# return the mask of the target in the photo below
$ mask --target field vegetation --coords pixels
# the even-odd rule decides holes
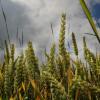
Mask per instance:
[[[31,41],[28,42],[26,50],[24,51],[16,58],[15,57],[16,48],[14,44],[11,43],[9,38],[9,34],[7,32],[8,38],[8,40],[5,40],[4,59],[4,60],[0,65],[0,100],[100,100],[100,55],[99,53],[95,54],[93,52],[92,53],[90,48],[88,48],[86,37],[83,37],[83,46],[84,56],[85,62],[80,59],[79,58],[79,52],[77,42],[75,35],[75,33],[72,33],[72,37],[73,49],[76,59],[72,60],[71,55],[66,48],[65,44],[66,22],[66,14],[63,13],[61,17],[61,25],[59,35],[59,43],[57,55],[55,51],[56,49],[56,45],[54,41],[53,42],[49,53],[45,52],[44,50],[44,55],[46,59],[45,63],[39,64],[39,60],[35,54],[35,52]],[[97,39],[98,43],[98,46],[100,46],[100,36],[93,21],[90,13],[84,1],[85,0],[80,0],[80,3],[87,18],[94,32],[93,36]],[[5,20],[6,23],[6,17],[3,10],[2,9]],[[92,35],[90,34],[86,34],[90,36]]]

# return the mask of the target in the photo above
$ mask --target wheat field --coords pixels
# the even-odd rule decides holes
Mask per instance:
[[[45,62],[40,65],[39,62],[40,62],[37,56],[36,55],[31,41],[28,42],[26,50],[21,53],[23,54],[18,55],[16,59],[15,56],[16,49],[15,44],[10,43],[5,40],[4,59],[4,60],[0,65],[0,100],[100,100],[100,55],[99,53],[95,55],[87,45],[86,38],[87,37],[83,37],[83,50],[85,62],[80,59],[79,58],[79,52],[77,42],[75,35],[75,33],[72,33],[72,38],[73,50],[76,57],[74,61],[71,57],[71,55],[66,48],[65,44],[66,24],[66,15],[64,12],[61,17],[61,25],[59,35],[59,39],[58,48],[56,47],[56,43],[53,41],[51,48],[49,53],[45,51],[44,50],[44,55],[46,59]],[[85,0],[80,0],[80,2],[84,12],[85,13],[94,32],[95,36],[95,38],[97,38],[98,43],[100,46],[100,39],[99,34],[97,31],[89,11],[84,1]],[[56,53],[56,49],[58,49],[57,55]]]

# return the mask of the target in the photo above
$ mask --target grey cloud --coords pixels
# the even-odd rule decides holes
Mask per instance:
[[[21,31],[23,28],[24,32],[24,40],[25,44],[24,47],[26,46],[26,42],[29,40],[33,41],[33,45],[38,55],[41,51],[42,50],[47,47],[48,49],[51,43],[52,38],[50,26],[50,23],[53,23],[53,25],[55,37],[56,42],[58,42],[58,37],[60,25],[60,16],[62,12],[66,12],[67,16],[67,18],[66,33],[68,33],[68,28],[70,24],[69,35],[66,34],[67,37],[67,39],[71,40],[70,36],[71,34],[71,32],[75,32],[78,38],[77,40],[79,41],[78,43],[81,41],[83,41],[79,38],[83,36],[81,35],[86,32],[87,33],[93,32],[85,16],[79,3],[79,0],[2,0],[2,4],[6,14],[7,15],[7,19],[9,31],[12,41],[16,43],[16,35],[17,25],[19,25],[19,33],[21,37]],[[6,34],[4,25],[4,21],[1,15],[0,20],[1,23],[0,28],[0,36],[4,37],[2,38],[4,39],[6,38]],[[1,10],[0,13],[2,16]],[[87,4],[89,4],[88,1]],[[19,50],[18,48],[17,52]]]
[[[19,4],[11,2],[10,0],[2,0],[2,4],[6,17],[7,17],[7,21],[9,32],[11,39],[14,38],[15,40],[16,36],[17,25],[19,25],[19,30],[22,29],[22,26],[25,25],[29,24],[30,22],[28,18],[27,19],[27,14],[24,13],[28,10],[24,7],[19,5]],[[0,10],[0,16],[1,14],[0,21],[0,35],[2,39],[3,37],[4,41],[7,37],[6,34],[6,30],[4,20],[1,9]]]

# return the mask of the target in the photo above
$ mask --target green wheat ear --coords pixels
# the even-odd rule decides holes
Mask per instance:
[[[53,44],[50,51],[50,55],[48,61],[48,65],[49,69],[52,74],[55,73],[56,69],[55,68],[55,44]]]
[[[14,81],[15,79],[14,84],[14,89],[15,91],[20,87],[22,82],[23,82],[23,75],[22,77],[23,73],[23,62],[22,64],[23,60],[23,55],[21,55],[18,60],[16,65],[16,69],[15,73],[16,75]]]
[[[72,33],[72,39],[74,50],[76,56],[78,56],[78,49],[76,40],[75,35],[76,34]]]
[[[61,21],[61,25],[59,37],[59,53],[61,56],[65,55],[66,50],[65,47],[65,31],[66,27],[65,29],[66,25],[65,27],[66,23],[66,14],[62,14]]]
[[[0,96],[2,96],[3,92],[4,79],[3,74],[0,68]],[[0,65],[0,67],[1,67],[1,66]]]
[[[66,60],[65,62],[66,58],[66,54],[65,41],[65,32],[66,18],[66,14],[62,14],[61,19],[61,26],[59,36],[59,54],[63,62],[64,67],[66,62]]]
[[[5,65],[5,69],[4,78],[4,90],[6,97],[9,97],[10,96],[9,92],[10,88],[10,84],[9,79],[10,81],[9,74],[9,69],[7,65]]]
[[[24,83],[28,83],[29,80],[28,77],[29,79],[28,74],[27,68],[25,62],[26,64],[26,60],[24,56],[23,59],[22,66],[23,64],[22,68],[23,66],[23,75],[22,73],[23,81]]]
[[[84,38],[83,36],[83,40],[84,50],[84,55],[85,59],[94,70],[95,70],[95,65],[96,67],[95,63],[96,65],[96,58],[94,54],[89,50],[86,44],[85,36]]]
[[[13,63],[14,61],[15,48],[14,44],[11,44],[10,47],[11,52],[10,53],[10,58],[12,61]]]
[[[38,66],[38,60],[36,56],[35,55],[34,50],[32,44],[32,42],[29,42],[28,45],[28,49],[26,51],[26,65],[28,69],[28,72],[30,76],[30,78],[35,79],[37,78],[35,77],[39,77],[40,72]]]
[[[7,63],[9,63],[10,55],[9,50],[9,46],[6,40],[5,41],[5,56],[4,54],[5,58],[5,63],[9,64]]]
[[[4,80],[4,87],[5,95],[8,97],[12,94],[13,90],[13,84],[14,80],[13,82],[14,76],[14,45],[11,45],[11,47],[9,51],[9,48],[7,42],[5,41],[6,48],[5,55],[5,67]],[[10,51],[11,50],[11,53]],[[9,90],[10,90],[10,91],[9,92]]]
[[[87,48],[86,39],[87,38],[83,37],[83,41],[84,49]]]

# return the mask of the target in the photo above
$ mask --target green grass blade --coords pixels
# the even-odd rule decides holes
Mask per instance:
[[[80,0],[80,3],[87,18],[93,30],[98,41],[100,44],[100,39],[99,34],[94,23],[90,12],[84,0]]]

